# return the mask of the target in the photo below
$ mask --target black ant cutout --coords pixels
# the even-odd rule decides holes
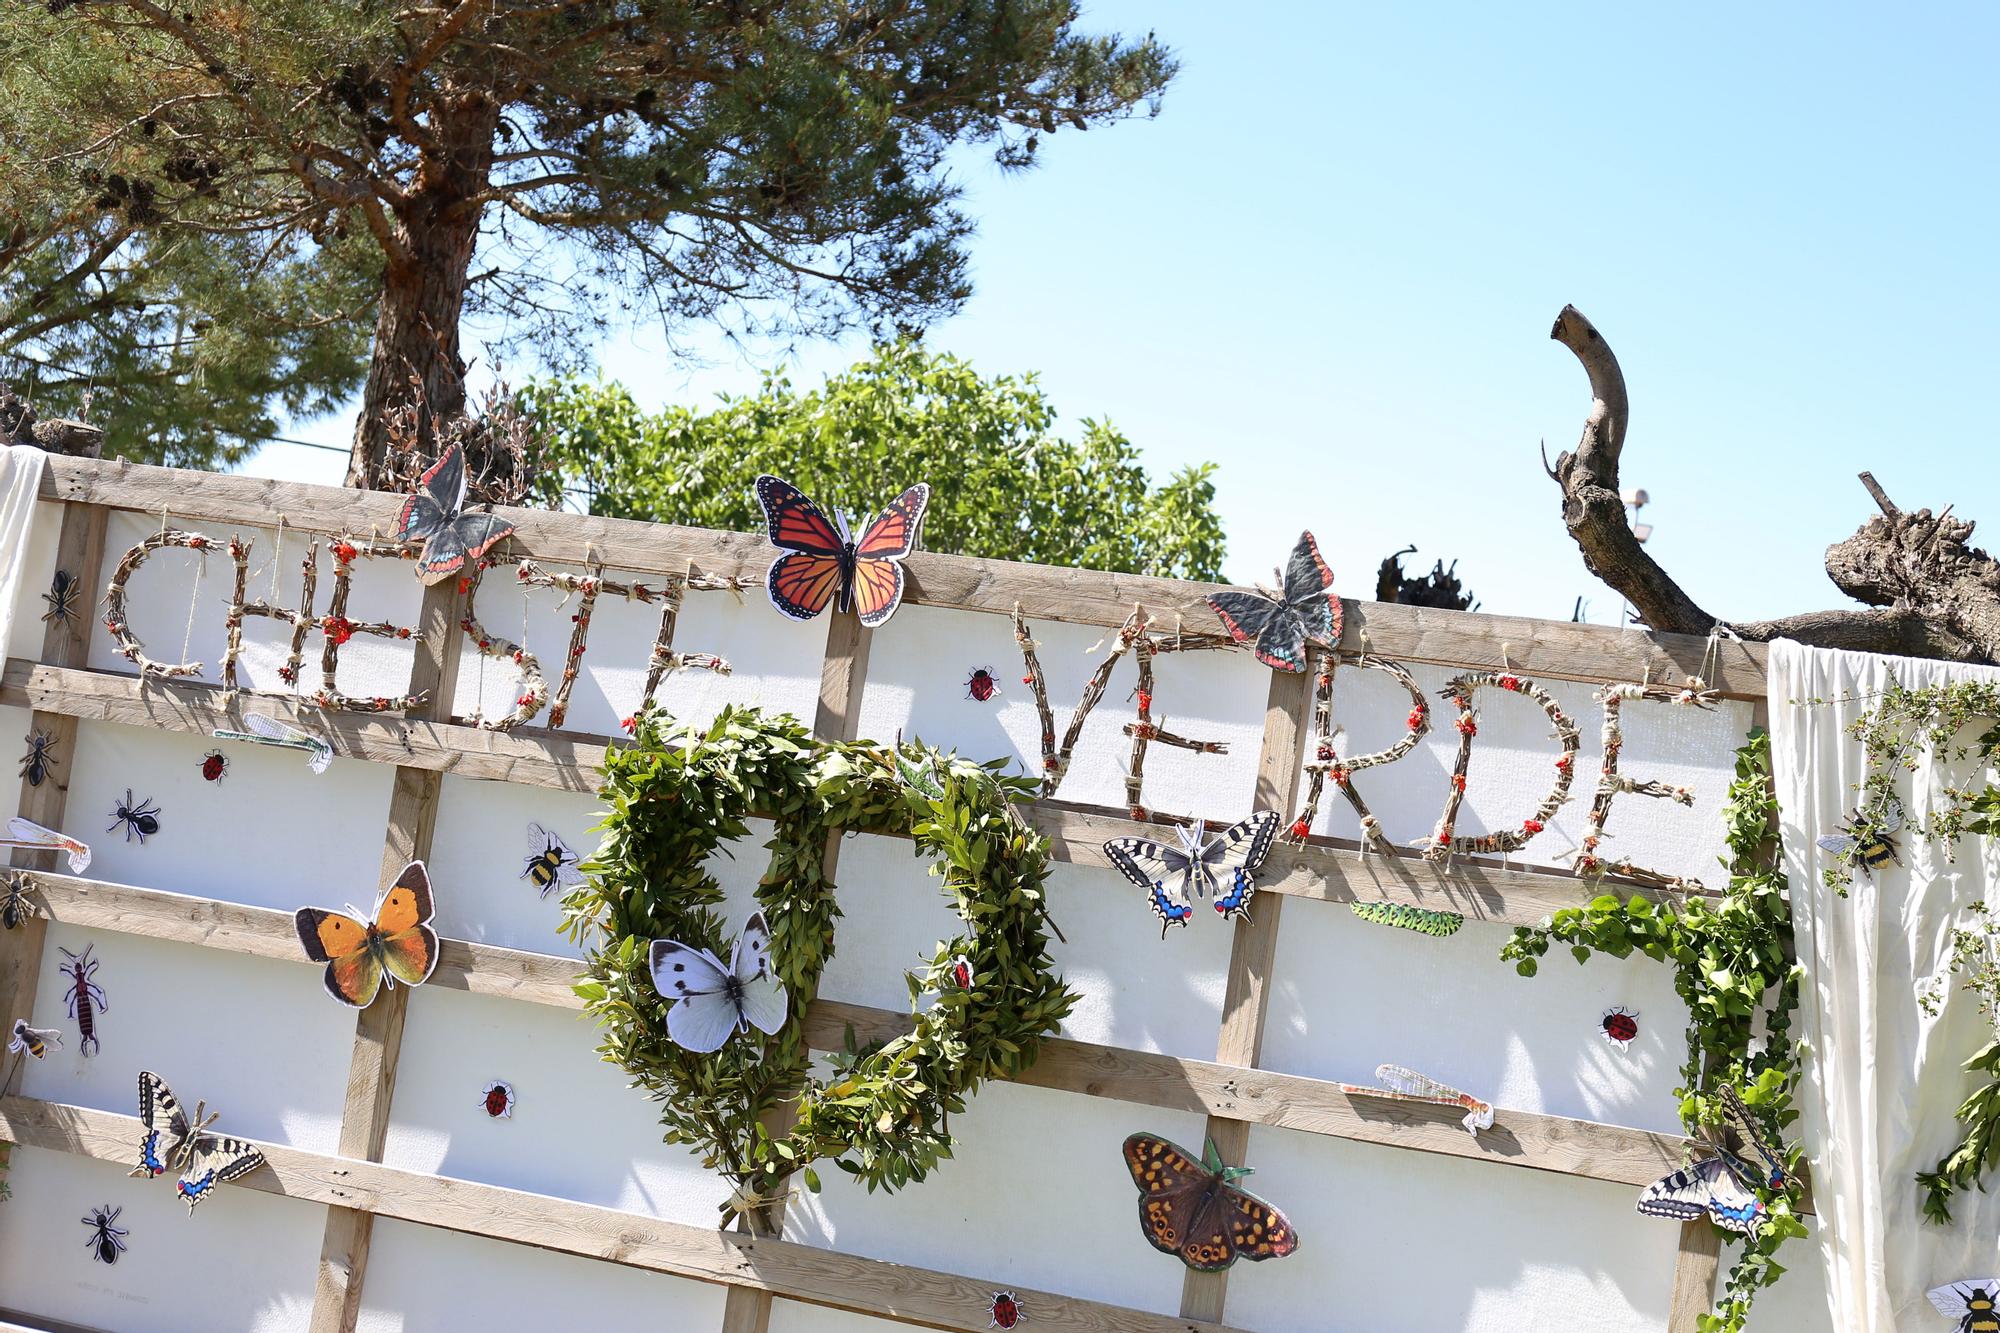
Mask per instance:
[[[117,804],[114,810],[114,822],[106,831],[117,831],[122,825],[125,830],[125,840],[129,843],[135,831],[142,846],[147,837],[160,831],[159,807],[149,799],[135,805],[133,801],[132,792],[128,786],[123,803]]]
[[[129,1234],[128,1230],[114,1225],[122,1211],[122,1206],[115,1209],[106,1204],[92,1210],[80,1220],[93,1231],[86,1244],[93,1252],[93,1258],[108,1265],[116,1262],[118,1257],[127,1247],[123,1238]]]
[[[21,776],[25,777],[30,786],[38,787],[46,780],[50,767],[58,761],[55,755],[56,740],[50,733],[35,731],[26,738],[31,748],[21,761]]]

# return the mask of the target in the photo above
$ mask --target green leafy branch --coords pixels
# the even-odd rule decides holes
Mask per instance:
[[[1777,867],[1777,806],[1770,787],[1769,736],[1758,730],[1739,749],[1723,815],[1729,879],[1719,898],[1661,902],[1606,894],[1579,908],[1562,909],[1536,928],[1518,927],[1500,954],[1523,976],[1534,976],[1553,943],[1564,943],[1580,964],[1600,953],[1622,959],[1637,953],[1673,968],[1676,991],[1690,1013],[1687,1053],[1681,1072],[1681,1119],[1691,1135],[1722,1124],[1720,1101],[1706,1092],[1724,1083],[1734,1086],[1768,1130],[1781,1131],[1798,1119],[1793,1103],[1798,1061],[1791,1030],[1800,984],[1784,875]],[[1766,1199],[1767,1210],[1732,1265],[1723,1296],[1699,1324],[1704,1333],[1740,1333],[1758,1293],[1786,1271],[1774,1258],[1785,1241],[1807,1234],[1788,1194]],[[1795,1179],[1803,1151],[1796,1144],[1782,1149],[1787,1176]]]
[[[1034,785],[963,760],[924,750],[934,781],[921,790],[898,780],[899,757],[865,744],[819,741],[790,716],[767,717],[752,709],[726,709],[704,729],[669,723],[656,711],[639,715],[633,744],[607,753],[602,794],[608,803],[599,852],[581,867],[589,878],[564,898],[565,934],[587,948],[587,971],[575,989],[605,1032],[599,1051],[659,1103],[666,1141],[701,1148],[704,1164],[737,1184],[734,1208],[758,1220],[794,1171],[815,1192],[820,1183],[811,1163],[828,1158],[874,1190],[922,1180],[952,1150],[949,1121],[983,1079],[1022,1073],[1074,1002],[1048,958],[1044,891],[1049,847],[1012,809]],[[845,829],[912,837],[917,857],[937,860],[945,892],[968,927],[964,936],[939,946],[928,967],[911,977],[912,1031],[838,1054],[830,1081],[813,1076],[803,1021],[833,947],[838,908],[824,855],[829,837]],[[670,937],[725,956],[722,889],[708,868],[725,842],[745,836],[752,815],[772,820],[771,859],[755,893],[772,932],[772,965],[788,989],[789,1022],[771,1038],[748,1032],[709,1054],[691,1053],[672,1042],[646,960],[651,940]],[[970,967],[971,985],[959,986],[951,975],[959,957]]]

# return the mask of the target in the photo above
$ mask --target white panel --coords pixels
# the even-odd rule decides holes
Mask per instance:
[[[706,1226],[715,1224],[729,1189],[687,1150],[662,1144],[656,1106],[595,1052],[599,1035],[593,1023],[579,1012],[426,986],[411,995],[383,1161],[403,1169],[473,1180]],[[480,1105],[482,1090],[496,1077],[512,1083],[518,1101],[512,1118],[490,1119]]]
[[[1077,1004],[1062,1026],[1063,1035],[1080,1040],[1205,1060],[1215,1059],[1228,964],[1235,927],[1201,907],[1188,927],[1169,930],[1164,937],[1142,891],[1108,868],[1056,863],[1049,885],[1051,914],[1068,941],[1054,940],[1051,951],[1057,969],[1078,995]]]
[[[989,1280],[1002,1287],[1016,1284],[1170,1314],[1178,1309],[1182,1281],[1178,1262],[1149,1248],[1138,1235],[1135,1191],[1120,1152],[1127,1135],[1144,1129],[1188,1144],[1200,1141],[1201,1117],[997,1082],[982,1087],[965,1114],[954,1118],[955,1152],[926,1181],[894,1194],[868,1193],[837,1167],[822,1166],[823,1193],[802,1197],[787,1223],[787,1238]]]
[[[1022,773],[1041,773],[1040,722],[1008,616],[905,605],[888,625],[875,632],[861,717],[861,735],[886,741],[901,733],[982,761],[1012,755]],[[1270,672],[1245,653],[1216,651],[1165,654],[1155,657],[1154,721],[1187,738],[1227,743],[1228,755],[1208,755],[1156,744],[1149,747],[1145,763],[1146,801],[1153,810],[1182,816],[1198,810],[1209,818],[1239,818],[1251,809]],[[1122,807],[1127,799],[1122,778],[1132,743],[1119,729],[1135,718],[1136,667],[1129,652],[1113,670],[1103,698],[1084,725],[1071,767],[1056,795],[1063,799]],[[1058,743],[1115,630],[1033,619],[1029,625],[1039,644]],[[984,703],[965,698],[967,677],[977,668],[991,668],[1002,689],[999,697]]]
[[[727,1288],[513,1244],[382,1218],[375,1223],[357,1333],[417,1333],[428,1330],[568,1329],[585,1325],[608,1329],[646,1329],[664,1333],[712,1333],[720,1324]]]
[[[1535,979],[1523,979],[1496,956],[1507,935],[1502,927],[1470,920],[1456,935],[1443,939],[1363,921],[1335,903],[1288,904],[1279,940],[1262,1061],[1266,1067],[1324,1079],[1368,1083],[1377,1063],[1400,1063],[1454,1084],[1499,1106],[1679,1133],[1675,1087],[1688,1022],[1667,968],[1637,956],[1621,961],[1599,956],[1578,967],[1561,947],[1552,948]],[[1640,1037],[1622,1052],[1601,1034],[1602,1012],[1617,1003],[1639,1011]]]
[[[16,589],[7,652],[9,656],[38,661],[47,627],[41,618],[51,610],[43,595],[51,591],[63,506],[56,502],[40,501],[35,504],[20,563],[19,581]],[[86,624],[93,618],[94,591],[78,588],[73,602],[75,619]]]
[[[1679,1224],[1636,1214],[1634,1188],[1276,1130],[1253,1128],[1247,1161],[1258,1170],[1244,1186],[1284,1210],[1301,1238],[1291,1257],[1232,1268],[1224,1319],[1230,1324],[1267,1333],[1321,1333],[1334,1329],[1389,1333],[1517,1333],[1524,1329],[1561,1329],[1578,1333],[1636,1333],[1664,1329]],[[1145,1248],[1134,1222],[1129,1222],[1129,1245]]]
[[[798,623],[774,611],[763,591],[696,591],[688,593],[676,625],[675,650],[721,655],[734,668],[728,676],[705,670],[677,670],[662,681],[657,700],[678,718],[704,723],[726,704],[755,705],[771,713],[788,712],[810,723],[816,708],[828,617]],[[596,605],[564,729],[615,736],[642,700],[650,653],[659,628],[659,607],[602,596]],[[487,572],[477,595],[476,614],[489,633],[526,646],[538,659],[553,696],[567,658],[577,600],[554,589],[520,585],[512,566],[503,564]],[[512,710],[521,688],[514,665],[477,652],[469,643],[461,662],[454,713],[498,717]],[[606,577],[661,587],[659,575],[628,576],[611,569]],[[547,564],[550,573],[582,573],[579,568]],[[546,710],[530,725],[547,726]]]
[[[212,739],[183,732],[90,721],[81,726],[73,757],[65,829],[94,848],[90,877],[290,911],[304,905],[372,907],[380,872],[381,850],[395,770],[390,766],[336,757],[324,774],[313,775],[299,751]],[[129,787],[134,800],[158,806],[159,831],[144,841],[109,826]],[[205,782],[199,770],[206,751],[221,749],[230,764],[221,782]]]
[[[31,1023],[62,1030],[64,1046],[41,1061],[28,1060],[22,1090],[29,1096],[137,1115],[137,1074],[144,1068],[159,1074],[190,1107],[200,1098],[223,1115],[217,1130],[329,1154],[337,1149],[354,1015],[326,995],[314,966],[256,958],[231,952],[54,924],[49,928]],[[94,979],[104,992],[108,1009],[96,1018],[100,1053],[85,1058],[76,1022],[66,1016],[69,981],[61,948],[81,955],[87,945],[99,966]]]
[[[211,1333],[223,1329],[254,1333],[293,1333],[308,1328],[325,1219],[324,1207],[249,1189],[225,1187],[190,1217],[167,1176],[150,1182],[130,1178],[119,1164],[16,1146],[8,1179],[15,1195],[0,1211],[0,1307],[105,1330],[145,1330],[149,1333]],[[115,1224],[127,1231],[126,1249],[111,1266],[97,1262],[86,1244],[94,1233],[80,1219],[106,1204],[123,1210]]]
[[[446,936],[548,954],[580,954],[580,950],[560,934],[562,889],[551,889],[546,897],[522,875],[528,855],[531,822],[559,835],[577,856],[587,858],[596,851],[602,803],[594,792],[566,792],[545,788],[471,780],[447,774],[443,779],[429,865],[437,907],[436,927]]]
[[[790,1300],[778,1299],[773,1302],[768,1328],[769,1333],[906,1333],[910,1326],[902,1323]],[[1032,1323],[1032,1309],[1026,1312]]]

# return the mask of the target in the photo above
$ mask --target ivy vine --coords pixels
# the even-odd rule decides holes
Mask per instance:
[[[1560,910],[1538,927],[1518,927],[1500,954],[1523,976],[1534,976],[1553,942],[1565,943],[1580,964],[1599,952],[1620,959],[1639,953],[1673,968],[1676,991],[1690,1013],[1687,1053],[1678,1090],[1681,1119],[1690,1134],[1722,1124],[1720,1101],[1706,1092],[1726,1083],[1735,1087],[1778,1144],[1798,1115],[1792,1101],[1799,1067],[1791,1029],[1802,977],[1795,956],[1786,878],[1777,866],[1778,812],[1770,784],[1770,737],[1759,729],[1737,750],[1734,775],[1723,812],[1729,880],[1719,897],[1664,901],[1603,895],[1583,907]],[[1785,1241],[1808,1234],[1787,1193],[1766,1199],[1767,1211],[1732,1265],[1722,1297],[1697,1326],[1705,1333],[1740,1333],[1758,1292],[1786,1271],[1775,1257]],[[1796,1179],[1803,1149],[1794,1143],[1783,1148],[1787,1178]]]
[[[582,866],[588,880],[564,897],[564,933],[587,949],[587,970],[575,989],[604,1031],[599,1051],[659,1103],[666,1142],[695,1146],[738,1190],[724,1210],[745,1213],[760,1230],[770,1226],[770,1207],[795,1171],[812,1192],[821,1187],[813,1162],[829,1159],[874,1191],[922,1180],[952,1149],[949,1121],[982,1080],[1024,1072],[1076,999],[1051,969],[1044,895],[1049,846],[1012,809],[1035,785],[924,747],[905,746],[933,779],[919,788],[898,779],[912,760],[868,744],[819,741],[791,716],[727,708],[703,729],[673,722],[655,709],[635,716],[633,744],[607,753],[602,794],[609,804],[599,851]],[[839,909],[824,858],[828,838],[843,830],[909,835],[920,858],[936,858],[945,893],[968,928],[908,979],[915,1026],[909,1034],[857,1046],[851,1031],[828,1076],[815,1074],[802,1023],[832,950]],[[647,972],[647,948],[654,938],[677,939],[727,955],[721,889],[707,865],[725,842],[745,836],[751,816],[772,819],[771,859],[755,893],[772,933],[772,965],[788,990],[789,1022],[769,1039],[751,1030],[708,1055],[685,1051],[667,1036],[666,1009]],[[959,958],[969,964],[970,984],[962,987],[952,973]],[[789,1131],[777,1117],[790,1108]]]

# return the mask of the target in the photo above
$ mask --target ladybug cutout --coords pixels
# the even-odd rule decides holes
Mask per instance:
[[[981,702],[989,701],[1000,693],[996,677],[990,667],[975,668],[968,677],[966,698]]]
[[[226,776],[228,765],[228,759],[220,749],[207,752],[203,757],[199,766],[200,774],[205,781],[212,783],[218,782]]]
[[[1027,1317],[1024,1310],[1012,1292],[1001,1291],[993,1294],[989,1312],[990,1319],[989,1328],[1014,1329],[1026,1321]]]
[[[1639,1033],[1639,1027],[1637,1022],[1638,1012],[1621,1005],[1611,1007],[1604,1012],[1600,1022],[1601,1030],[1606,1040],[1621,1050],[1626,1049]]]
[[[511,1118],[515,1103],[515,1094],[511,1084],[503,1080],[494,1080],[482,1091],[481,1107],[489,1117],[494,1119]]]

